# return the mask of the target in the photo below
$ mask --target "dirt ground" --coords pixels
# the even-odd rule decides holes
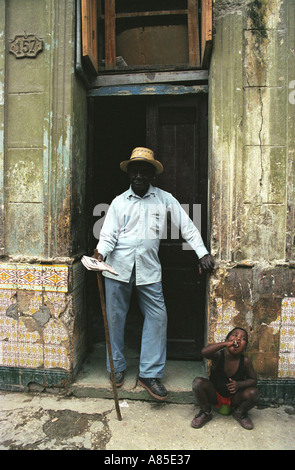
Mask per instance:
[[[223,416],[215,412],[212,420],[204,428],[196,430],[190,426],[190,422],[199,409],[194,404],[181,404],[150,402],[136,400],[120,401],[122,420],[118,420],[113,400],[94,398],[80,398],[26,393],[0,392],[0,450],[93,450],[112,451],[112,455],[116,456],[116,451],[133,451],[130,455],[134,455],[134,451],[177,451],[177,452],[205,450],[295,450],[295,409],[290,405],[251,410],[250,414],[255,426],[251,432],[243,429],[232,416]]]

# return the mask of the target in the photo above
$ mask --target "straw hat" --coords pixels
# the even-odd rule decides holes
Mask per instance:
[[[129,163],[137,161],[143,161],[152,164],[156,169],[156,175],[158,175],[163,172],[163,168],[162,164],[158,161],[154,159],[154,152],[151,150],[147,148],[141,147],[136,147],[132,152],[132,154],[129,160],[124,161],[120,163],[120,167],[122,171],[127,172],[127,168]]]

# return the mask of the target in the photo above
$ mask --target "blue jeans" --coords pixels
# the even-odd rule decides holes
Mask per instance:
[[[144,318],[142,334],[140,359],[139,370],[139,376],[145,378],[163,378],[166,359],[167,329],[167,315],[161,281],[154,284],[135,286],[137,293],[138,303]],[[134,271],[129,283],[122,282],[105,277],[106,306],[109,328],[113,359],[115,372],[121,372],[125,370],[127,366],[124,354],[124,334],[126,318],[129,308],[132,290],[135,283]],[[107,351],[107,370],[110,371],[108,356]]]

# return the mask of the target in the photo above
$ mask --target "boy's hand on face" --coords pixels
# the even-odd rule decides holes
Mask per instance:
[[[236,340],[226,340],[224,343],[225,347],[228,348],[229,348],[234,345],[235,341]]]

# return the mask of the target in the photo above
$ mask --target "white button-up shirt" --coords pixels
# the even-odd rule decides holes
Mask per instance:
[[[171,194],[156,187],[150,186],[148,192],[142,197],[137,196],[131,188],[115,198],[109,208],[100,233],[100,238],[96,248],[106,258],[106,262],[118,272],[119,276],[114,276],[108,272],[104,272],[104,276],[128,283],[135,265],[135,273],[136,285],[144,285],[161,281],[162,272],[158,254],[160,242],[167,235],[167,213],[171,213],[171,220],[175,226],[179,228],[182,236],[200,258],[208,253],[199,231],[180,204]]]

